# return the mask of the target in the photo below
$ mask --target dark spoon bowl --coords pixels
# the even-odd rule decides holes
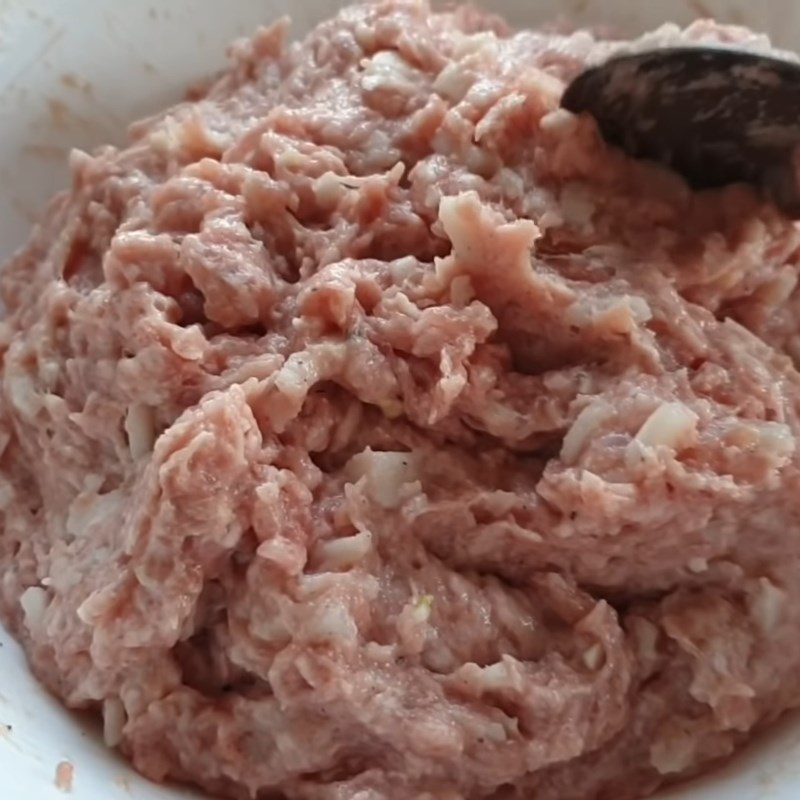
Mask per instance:
[[[664,49],[616,57],[579,75],[566,89],[561,106],[575,113],[589,113],[595,118],[604,137],[633,156],[663,162],[682,174],[694,188],[717,187],[740,181],[760,186],[787,215],[800,219],[800,191],[796,155],[800,141],[800,62],[726,47],[695,46]]]

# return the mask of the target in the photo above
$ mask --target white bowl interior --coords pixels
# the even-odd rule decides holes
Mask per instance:
[[[88,148],[105,142],[123,142],[126,124],[179,98],[189,84],[222,66],[227,42],[285,13],[293,16],[296,35],[343,4],[335,0],[146,0],[142,3],[101,0],[0,0],[0,262],[22,243],[48,196],[67,184],[66,156],[72,146]],[[55,781],[56,765],[65,760],[75,766],[71,798],[78,800],[150,800],[196,796],[179,790],[155,786],[140,778],[115,754],[104,748],[93,725],[68,713],[36,683],[25,667],[19,648],[0,627],[0,797],[9,800],[64,798]],[[769,32],[780,46],[800,48],[800,4],[793,0],[560,0],[485,0],[485,4],[518,24],[535,24],[561,17],[588,23],[606,23],[631,34],[670,20],[686,23],[694,17],[712,15]],[[792,717],[765,736],[721,772],[660,796],[670,800],[796,800],[800,795],[800,719]]]

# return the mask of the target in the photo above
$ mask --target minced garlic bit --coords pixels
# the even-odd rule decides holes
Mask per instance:
[[[648,418],[636,434],[636,439],[641,443],[647,446],[665,446],[677,450],[687,446],[693,441],[696,431],[698,416],[682,402],[663,402]]]

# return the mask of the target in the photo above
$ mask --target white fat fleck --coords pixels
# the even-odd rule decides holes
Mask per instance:
[[[309,622],[304,631],[306,641],[323,642],[344,642],[351,641],[356,638],[358,631],[353,619],[343,604],[326,604]]]
[[[128,439],[131,455],[134,459],[138,459],[151,453],[155,442],[155,421],[153,408],[145,404],[135,403],[129,407],[126,416],[124,426]]]
[[[752,598],[750,604],[750,613],[761,631],[766,634],[771,633],[777,626],[780,620],[786,600],[786,593],[774,585],[768,578],[762,577],[759,581],[758,590]]]
[[[652,413],[641,427],[636,435],[636,439],[643,445],[652,447],[661,446],[669,447],[675,450],[685,447],[692,442],[696,434],[698,416],[684,404],[678,401],[663,403]]]
[[[40,587],[34,586],[27,589],[23,592],[19,599],[24,615],[24,622],[26,626],[31,633],[35,633],[42,624],[43,618],[48,606],[48,596],[46,591]]]
[[[389,263],[389,270],[393,280],[398,284],[412,277],[416,271],[420,269],[420,262],[412,256],[404,256]]]
[[[397,508],[403,500],[404,494],[402,490],[405,485],[416,482],[419,477],[418,460],[414,453],[393,451],[381,452],[368,448],[350,459],[345,467],[345,474],[353,483],[365,477],[368,495],[380,506],[386,509]]]
[[[507,664],[503,661],[498,661],[482,668],[479,673],[483,688],[488,690],[505,688],[510,685],[511,681]]]
[[[649,321],[653,315],[649,303],[642,297],[630,295],[624,298],[633,315],[636,322],[641,323]]]
[[[584,664],[589,670],[596,671],[603,665],[605,653],[602,647],[599,643],[595,643],[585,650],[582,655],[582,659]]]
[[[396,311],[403,315],[412,319],[419,319],[423,313],[421,309],[409,299],[408,295],[402,292],[398,292],[383,301],[383,307],[389,311]]]
[[[776,307],[785,304],[795,291],[798,285],[798,275],[794,273],[792,268],[786,268],[772,281],[758,293],[759,299],[768,306]]]
[[[605,400],[597,400],[583,409],[573,423],[564,438],[560,456],[562,461],[568,465],[574,464],[589,441],[602,424],[613,412],[612,408]]]
[[[694,557],[689,560],[687,566],[690,572],[697,574],[705,573],[708,569],[708,563],[706,559],[698,557]]]
[[[147,139],[149,145],[154,152],[163,155],[169,155],[174,145],[174,136],[171,136],[170,119],[164,121],[164,127],[154,130],[148,134]]]
[[[758,433],[758,448],[761,452],[781,460],[787,459],[793,455],[796,445],[795,439],[789,426],[778,422],[760,422],[751,423]]]
[[[462,65],[456,62],[449,62],[441,71],[435,80],[432,86],[433,91],[453,103],[460,102],[474,82],[473,74],[469,71],[464,69]]]
[[[320,548],[322,567],[327,570],[340,569],[346,569],[362,561],[372,548],[372,534],[368,531],[363,531],[357,534],[324,542]]]
[[[468,55],[476,53],[485,53],[490,56],[495,52],[498,46],[498,42],[497,35],[492,31],[482,31],[482,32],[471,34],[463,34],[459,32],[454,32],[453,38],[454,48],[454,57],[460,59]]]
[[[565,109],[560,108],[549,112],[542,117],[540,121],[540,129],[547,132],[554,132],[565,133],[572,129],[576,123],[577,117],[573,114]]]
[[[30,375],[24,373],[8,371],[6,375],[6,390],[12,405],[24,418],[31,419],[41,410],[43,403],[42,393],[38,392]]]
[[[372,91],[383,89],[407,94],[411,94],[415,91],[420,79],[421,72],[414,67],[397,52],[393,50],[383,50],[368,58],[362,60],[361,65],[364,71],[361,80],[361,86],[366,91]]]
[[[796,443],[792,430],[785,423],[750,420],[738,420],[728,428],[723,439],[726,445],[752,452],[770,459],[776,467],[785,463],[795,453]]]
[[[308,164],[309,158],[295,148],[288,146],[275,157],[276,166],[282,167],[290,171],[299,170],[303,170]]]
[[[650,748],[650,761],[654,768],[662,775],[676,774],[684,771],[694,760],[694,741],[690,736],[662,735],[662,737],[656,740]]]
[[[50,388],[54,387],[60,373],[61,369],[59,362],[53,359],[42,359],[39,363],[38,368],[38,372],[40,379],[44,385]]]
[[[283,642],[290,637],[290,632],[286,622],[281,614],[258,614],[251,617],[248,624],[249,630],[255,638],[265,643],[279,643]]]
[[[487,740],[496,743],[502,743],[508,740],[508,736],[505,727],[499,723],[489,723],[483,730],[483,737]]]
[[[334,573],[323,572],[321,573],[306,573],[299,576],[299,592],[301,599],[308,600],[315,598],[330,590],[335,589],[341,578]]]
[[[650,621],[642,617],[634,617],[631,623],[637,655],[643,664],[650,664],[658,658],[658,651],[659,629]]]
[[[84,476],[83,483],[83,491],[91,493],[98,492],[103,484],[104,482],[104,476],[97,473],[88,473]]]
[[[112,748],[118,746],[122,740],[123,730],[126,720],[126,713],[123,705],[120,699],[116,697],[110,697],[105,700],[103,704],[103,735],[104,741],[107,746]]]
[[[15,491],[11,483],[4,478],[0,478],[0,511],[6,510],[11,504],[15,496]]]
[[[316,179],[313,184],[313,189],[317,202],[326,208],[330,208],[335,206],[347,192],[346,187],[341,177],[330,171],[327,171]]]
[[[376,642],[368,642],[364,645],[363,652],[366,658],[379,663],[389,664],[396,660],[397,654],[397,645],[393,644],[389,645],[381,645]]]

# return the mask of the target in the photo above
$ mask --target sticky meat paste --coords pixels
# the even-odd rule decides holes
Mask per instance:
[[[494,16],[466,8],[435,14],[422,3],[398,0],[347,8],[297,44],[288,44],[283,21],[233,45],[229,70],[192,99],[133,127],[129,146],[71,155],[72,188],[54,199],[45,220],[3,273],[0,499],[0,605],[38,677],[69,706],[102,713],[105,735],[150,779],[189,782],[224,797],[304,800],[630,800],[713,765],[800,699],[800,482],[798,228],[746,187],[694,194],[674,173],[629,159],[602,142],[593,122],[558,109],[565,84],[587,65],[626,48],[712,41],[764,49],[769,43],[742,29],[702,21],[683,31],[669,25],[634,45],[578,32],[513,31]]]

